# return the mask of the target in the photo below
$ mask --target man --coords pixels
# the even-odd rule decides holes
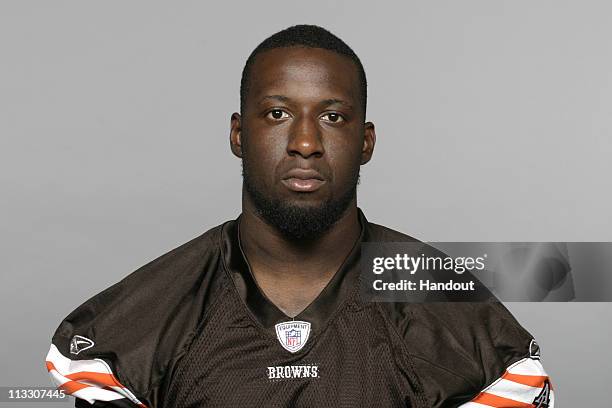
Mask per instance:
[[[244,68],[241,86],[241,112],[231,116],[230,150],[243,161],[243,214],[149,263],[115,285],[86,302],[66,318],[55,333],[46,365],[55,383],[77,398],[76,407],[217,407],[260,406],[285,407],[372,406],[445,407],[553,407],[553,395],[534,340],[499,303],[368,303],[359,296],[359,260],[362,241],[411,242],[413,238],[367,221],[355,202],[360,167],[371,159],[376,139],[374,124],[366,121],[366,77],[359,59],[343,41],[319,26],[293,26],[268,38],[253,51]]]

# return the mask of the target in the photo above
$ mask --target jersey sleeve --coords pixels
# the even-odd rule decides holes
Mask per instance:
[[[111,364],[101,359],[71,360],[60,353],[56,346],[52,345],[46,359],[46,365],[53,382],[59,389],[76,398],[75,407],[89,407],[102,408],[106,407],[121,408],[146,407],[131,390],[120,382],[114,373]]]
[[[482,302],[478,303],[452,303],[396,304],[387,306],[392,308],[391,315],[404,346],[404,365],[414,372],[428,406],[439,408],[446,407],[477,408],[497,407],[514,408],[545,408],[554,407],[554,393],[550,380],[541,363],[539,348],[532,336],[521,326],[500,302]]]
[[[519,408],[553,408],[555,404],[555,395],[549,378],[540,361],[539,348],[537,355],[530,355],[510,365],[500,377],[480,392],[470,401],[459,406],[461,408],[475,408],[496,407]],[[537,344],[533,339],[530,348],[537,348]]]
[[[107,291],[91,299],[68,316],[61,324],[53,337],[51,346],[46,357],[46,366],[53,383],[67,394],[75,397],[77,401],[75,406],[102,407],[147,407],[141,400],[146,387],[143,383],[146,373],[142,373],[143,378],[138,378],[132,373],[128,379],[129,371],[126,366],[137,362],[132,355],[138,351],[138,345],[120,340],[121,334],[129,338],[131,334],[129,328],[119,320],[113,318],[118,312],[108,305],[111,297]],[[145,387],[138,390],[138,384]],[[113,328],[114,323],[118,326]]]
[[[213,301],[218,279],[213,279],[218,259],[215,243],[216,228],[171,251],[137,270],[119,282],[85,302],[63,320],[54,334],[46,360],[46,367],[54,384],[67,394],[76,397],[76,407],[112,408],[143,407],[158,408],[163,405],[167,383],[190,344],[200,322],[204,317],[209,303]]]

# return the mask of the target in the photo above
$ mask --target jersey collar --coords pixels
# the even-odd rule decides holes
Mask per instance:
[[[240,217],[223,225],[221,243],[225,267],[230,275],[240,297],[250,313],[260,325],[267,329],[273,329],[275,324],[294,320],[310,322],[314,334],[322,331],[327,323],[344,304],[355,295],[358,290],[359,280],[359,263],[361,247],[360,243],[368,240],[369,233],[368,222],[362,211],[358,209],[359,220],[361,228],[360,235],[343,263],[327,285],[311,304],[298,315],[293,318],[286,315],[268,299],[258,286],[254,278],[240,242],[239,225]]]

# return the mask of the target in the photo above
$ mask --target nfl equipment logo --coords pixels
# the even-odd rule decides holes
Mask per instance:
[[[309,337],[311,325],[310,323],[302,321],[292,321],[281,323],[275,325],[277,337],[281,345],[289,352],[294,353],[303,348]]]
[[[301,332],[294,329],[291,330],[287,332],[286,333],[286,344],[291,347],[299,347],[301,344]]]

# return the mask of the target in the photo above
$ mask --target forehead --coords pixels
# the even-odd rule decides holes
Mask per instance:
[[[267,50],[257,55],[250,69],[249,99],[254,102],[267,95],[283,95],[296,100],[320,100],[332,98],[338,98],[346,100],[355,106],[359,106],[360,84],[357,66],[349,57],[325,49],[301,47],[289,47]]]

